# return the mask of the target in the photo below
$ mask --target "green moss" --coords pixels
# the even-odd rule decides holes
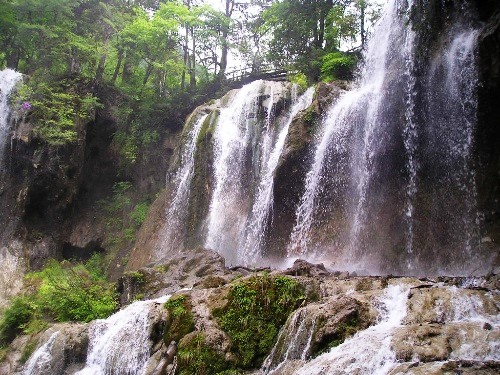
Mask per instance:
[[[220,113],[220,111],[216,109],[209,114],[203,123],[196,141],[197,145],[205,139],[213,134],[215,130]]]
[[[234,282],[228,295],[228,303],[224,308],[214,310],[213,314],[217,319],[222,329],[230,336],[232,343],[232,351],[238,356],[238,365],[244,368],[257,367],[261,365],[265,357],[270,351],[276,340],[279,330],[289,315],[293,311],[305,300],[304,289],[301,285],[291,278],[282,276],[273,276],[265,274]]]
[[[194,333],[191,335],[186,337],[179,343],[178,352],[178,366],[179,366],[177,374],[182,375],[222,375],[237,374],[239,373],[231,369],[231,363],[225,361],[224,357],[208,345],[207,345],[204,334],[198,333]]]
[[[168,272],[169,268],[170,268],[169,265],[157,265],[153,267],[154,270],[160,272],[160,273],[164,273]]]
[[[308,131],[312,130],[311,126],[314,125],[315,122],[317,118],[317,114],[315,110],[311,106],[306,109],[304,114],[303,117],[305,123],[310,127],[308,130]]]
[[[169,313],[165,328],[164,340],[167,344],[173,341],[179,342],[180,339],[195,329],[193,315],[191,311],[192,307],[190,298],[186,295],[179,295],[171,298],[166,302],[164,306]]]
[[[136,271],[130,271],[125,273],[124,272],[124,277],[128,277],[134,283],[138,285],[143,285],[145,282],[145,276],[142,272]]]

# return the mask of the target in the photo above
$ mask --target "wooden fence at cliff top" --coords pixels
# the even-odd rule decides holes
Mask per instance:
[[[269,80],[286,80],[287,75],[287,71],[282,68],[278,68],[271,66],[263,66],[257,69],[250,67],[240,69],[236,69],[225,73],[226,78],[227,80],[244,84],[260,79]]]

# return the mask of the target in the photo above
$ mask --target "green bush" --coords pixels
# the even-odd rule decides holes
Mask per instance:
[[[179,295],[171,298],[164,305],[169,313],[169,317],[166,323],[164,341],[168,344],[171,340],[178,341],[183,337],[194,330],[195,328],[193,316],[191,309],[192,308],[190,299],[185,295]]]
[[[11,342],[17,335],[23,331],[23,329],[29,322],[32,318],[34,309],[29,297],[25,296],[17,296],[12,299],[10,306],[6,309],[0,322],[0,345],[3,346]]]
[[[334,79],[352,79],[357,62],[356,58],[352,55],[341,52],[333,52],[327,54],[322,57],[321,78],[324,80],[330,81]]]
[[[178,353],[179,375],[205,375],[238,374],[238,372],[232,371],[230,369],[231,364],[225,360],[223,356],[206,344],[204,334],[198,333],[185,337],[180,343]]]
[[[117,294],[114,285],[106,281],[99,263],[99,256],[95,255],[85,264],[72,265],[68,262],[60,263],[54,260],[49,261],[48,265],[41,271],[29,273],[26,277],[25,282],[30,293],[15,297],[8,308],[4,312],[0,324],[0,344],[5,345],[12,341],[16,335],[22,332],[29,333],[34,333],[46,328],[47,322],[58,321],[80,321],[87,322],[94,319],[105,318],[114,312],[118,308]]]
[[[231,338],[233,351],[239,358],[239,365],[244,368],[260,366],[274,344],[280,328],[285,322],[290,313],[296,309],[305,299],[304,288],[297,282],[291,278],[282,276],[272,276],[264,274],[235,282],[231,287],[228,297],[228,303],[226,307],[213,311],[221,327]]]
[[[48,143],[55,146],[62,145],[76,141],[78,136],[75,124],[80,120],[89,120],[93,112],[96,108],[101,107],[96,97],[89,93],[81,92],[77,92],[77,83],[64,80],[49,83],[35,77],[27,83],[21,85],[18,89],[16,99],[17,103],[24,103],[28,105],[30,116],[35,126],[35,132]]]

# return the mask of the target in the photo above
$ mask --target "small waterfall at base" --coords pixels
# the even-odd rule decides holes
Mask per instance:
[[[193,122],[194,124],[187,134],[181,153],[179,167],[174,176],[172,186],[173,196],[170,200],[166,215],[167,215],[161,239],[161,253],[170,252],[176,249],[181,248],[184,236],[184,231],[183,227],[185,220],[188,207],[191,183],[194,172],[194,161],[196,146],[200,132],[205,121],[207,120],[208,114],[204,114],[196,119],[191,119],[186,122]]]
[[[46,343],[45,343],[33,353],[26,364],[22,375],[30,375],[47,374],[51,371],[52,349],[56,339],[59,334],[58,330],[51,335]]]
[[[311,166],[305,177],[305,188],[295,213],[295,222],[287,248],[288,258],[304,257],[314,261],[332,261],[332,267],[367,274],[393,273],[412,274],[444,273],[465,275],[476,270],[465,260],[480,251],[479,228],[474,162],[472,154],[477,116],[477,93],[478,79],[476,50],[478,30],[473,13],[466,7],[453,10],[452,20],[434,40],[439,53],[432,53],[426,43],[426,36],[412,16],[416,7],[423,6],[412,1],[390,0],[365,51],[365,60],[356,87],[332,104],[315,139]],[[480,273],[488,267],[487,253],[481,257]]]
[[[141,374],[151,354],[150,330],[151,328],[150,313],[153,306],[167,302],[169,295],[158,299],[135,302],[106,319],[93,321],[89,329],[89,346],[85,367],[75,374],[82,375],[137,375]]]
[[[3,169],[3,162],[4,150],[5,146],[8,136],[9,132],[8,123],[9,118],[11,109],[9,103],[9,97],[11,93],[17,82],[21,80],[22,74],[10,69],[6,69],[0,72],[0,171],[4,170]]]
[[[379,322],[375,325],[358,333],[338,346],[312,360],[292,373],[296,375],[336,375],[347,374],[370,375],[386,375],[396,364],[396,357],[391,348],[392,332],[400,326],[406,314],[406,306],[408,298],[408,289],[400,285],[391,285],[386,290],[384,294],[379,300]]]
[[[276,343],[268,357],[266,358],[262,367],[262,373],[271,375],[278,372],[285,365],[288,360],[293,360],[297,359],[304,360],[308,358],[314,331],[316,328],[316,319],[308,319],[306,309],[300,309],[293,313],[286,325],[281,330],[277,338]],[[286,347],[285,353],[279,353],[278,347]]]

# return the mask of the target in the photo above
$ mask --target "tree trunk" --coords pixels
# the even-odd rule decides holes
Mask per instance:
[[[126,54],[125,56],[125,60],[123,65],[122,74],[122,81],[126,83],[129,82],[132,75],[132,64],[130,60]]]
[[[100,84],[102,81],[103,75],[104,75],[106,59],[107,59],[107,55],[106,54],[102,54],[100,57],[96,72],[95,79],[96,84]]]
[[[190,87],[193,88],[196,86],[196,46],[194,34],[194,29],[195,28],[191,27],[192,48],[192,59],[191,66],[190,83]]]
[[[148,64],[146,71],[145,76],[143,80],[143,86],[145,86],[146,85],[153,70],[153,66],[152,64]]]
[[[113,85],[114,85],[119,74],[119,73],[123,58],[123,49],[119,49],[118,52],[117,58],[117,62],[115,68],[111,81]]]
[[[229,31],[229,27],[224,26],[222,33],[222,47],[220,65],[219,76],[223,77],[227,68],[228,56],[229,49],[228,42]],[[234,6],[234,0],[226,0],[225,5],[225,16],[229,19],[231,18]]]

